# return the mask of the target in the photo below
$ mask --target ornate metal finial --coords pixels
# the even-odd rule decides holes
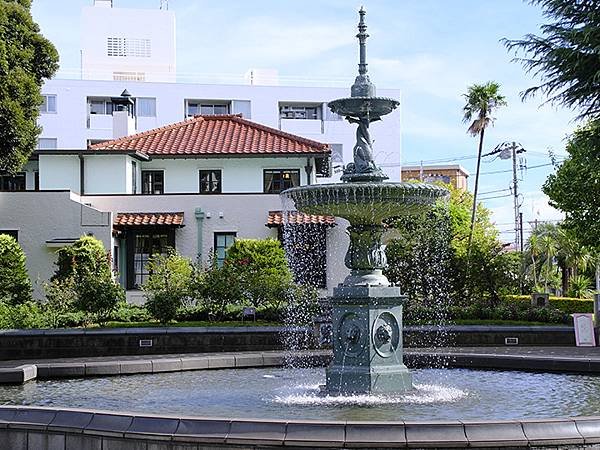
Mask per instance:
[[[366,33],[367,27],[364,21],[364,17],[366,13],[362,5],[359,11],[360,20],[358,26],[359,33],[355,36],[359,39],[360,47],[359,74],[364,75],[368,72],[366,60],[366,39],[370,36]]]
[[[366,31],[367,30],[367,26],[364,20],[366,13],[365,9],[361,6],[359,13],[359,19],[358,28],[359,32],[356,36],[359,40],[359,74],[355,81],[354,85],[351,88],[351,97],[371,97],[375,96],[375,86],[371,83],[367,74],[368,70],[366,60],[366,40],[369,36]]]

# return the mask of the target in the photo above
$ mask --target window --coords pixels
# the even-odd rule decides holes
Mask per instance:
[[[88,98],[88,106],[90,114],[105,115],[112,115],[114,108],[111,100],[102,98]]]
[[[0,230],[0,235],[4,234],[13,237],[18,243],[18,230]]]
[[[107,37],[107,56],[120,57],[151,57],[151,39],[140,39],[120,37]]]
[[[327,229],[319,225],[294,225],[288,224],[279,236],[283,239],[284,247],[289,264],[294,276],[294,280],[298,283],[305,284],[320,288],[326,288],[326,274],[327,270],[326,259],[326,239]]]
[[[216,264],[220,267],[222,266],[225,260],[226,254],[226,250],[235,242],[236,232],[218,232],[214,234],[214,247]]]
[[[320,120],[322,118],[321,109],[322,111],[321,105],[303,105],[285,104],[281,104],[280,107],[280,119],[316,119]]]
[[[263,179],[264,183],[264,193],[279,193],[289,188],[299,186],[300,182],[300,169],[268,169],[264,171],[264,175]]]
[[[11,192],[20,191],[26,191],[26,176],[25,172],[20,172],[15,175],[11,175],[5,174],[0,175],[0,191],[7,191]]]
[[[57,147],[57,138],[39,138],[38,141],[38,149],[43,149],[41,150],[48,149],[56,149]]]
[[[196,101],[187,101],[186,112],[186,116],[203,115],[218,115],[229,114],[230,108],[229,102]]]
[[[169,244],[169,237],[167,233],[135,233],[135,248],[133,258],[133,269],[134,275],[133,288],[139,288],[147,281],[150,274],[148,267],[148,262],[152,256],[160,254],[166,254]]]
[[[136,115],[139,117],[156,117],[156,98],[136,98]]]
[[[142,194],[164,194],[164,171],[160,170],[142,170]]]
[[[242,114],[242,118],[243,117],[247,119],[251,119],[251,102],[243,100],[233,100],[232,103],[232,110],[233,114]]]
[[[58,97],[54,94],[43,94],[43,102],[40,106],[39,108],[41,113],[55,113],[57,112],[56,105],[56,97]]]
[[[221,170],[199,170],[199,192],[203,194],[217,194],[222,192],[222,174]]]

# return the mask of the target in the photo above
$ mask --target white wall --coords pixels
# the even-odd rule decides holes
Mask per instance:
[[[79,157],[76,155],[39,155],[40,185],[40,190],[70,190],[77,193],[80,189],[80,172]]]
[[[274,158],[242,157],[238,158],[206,158],[186,159],[182,158],[170,159],[154,159],[148,162],[142,162],[141,166],[142,170],[164,170],[165,193],[199,193],[199,169],[222,169],[222,193],[263,193],[263,169],[300,169],[301,185],[307,184],[307,176],[304,168],[309,158],[303,157],[278,157]]]
[[[198,207],[204,212],[202,243],[202,260],[205,264],[214,247],[214,232],[235,232],[239,238],[258,238],[277,237],[277,229],[265,227],[269,211],[283,209],[279,195],[271,194],[248,195],[238,194],[208,196],[192,195],[124,196],[85,196],[83,200],[99,210],[111,211],[115,214],[122,212],[160,211],[165,212],[184,212],[184,227],[176,230],[176,247],[180,253],[195,260],[198,252],[198,230],[195,212]],[[335,219],[340,224],[327,232],[327,266],[328,292],[331,293],[333,288],[342,281],[349,272],[342,262],[347,247],[348,239],[345,229],[347,223],[342,219]]]
[[[123,155],[86,155],[84,159],[84,166],[85,194],[117,194],[130,193],[131,189],[131,183],[130,179],[131,175],[128,171],[128,164],[130,157]],[[48,175],[45,172],[40,175],[44,178]]]
[[[34,297],[43,298],[43,283],[51,277],[55,270],[56,248],[48,248],[45,241],[57,238],[78,238],[83,235],[90,233],[102,240],[107,251],[111,251],[111,229],[112,218],[110,213],[98,211],[79,202],[79,196],[66,192],[0,192],[0,230],[18,230],[19,234],[18,238],[27,258],[27,267],[34,289]]]
[[[135,97],[156,97],[157,118],[138,118],[138,131],[173,123],[183,120],[185,99],[214,100],[243,100],[251,102],[251,120],[278,129],[280,125],[279,114],[279,102],[321,103],[348,96],[350,89],[342,88],[237,85],[209,85],[186,83],[159,83],[119,81],[71,80],[49,80],[44,85],[43,92],[57,95],[58,114],[41,114],[39,122],[43,127],[42,137],[58,138],[58,149],[86,149],[87,139],[112,139],[112,130],[87,128],[87,97],[117,97],[125,88]],[[400,110],[398,109],[380,121],[372,124],[371,128],[377,162],[389,165],[384,168],[392,180],[400,180],[401,143]],[[311,123],[308,130],[298,119],[298,125],[282,124],[282,128],[297,132],[302,136],[322,142],[343,144],[345,163],[351,162],[355,138],[356,126],[341,120],[336,121],[324,120],[322,128]],[[378,95],[400,99],[400,90],[378,89]],[[339,172],[333,179],[339,179]]]
[[[113,80],[113,72],[143,72],[146,81],[175,81],[176,73],[175,28],[175,18],[174,13],[168,11],[156,9],[134,9],[98,7],[91,6],[82,8],[81,37],[82,77],[86,79],[94,79]],[[150,41],[150,57],[120,56],[107,56],[107,37],[138,39],[146,39]],[[159,6],[157,1],[154,6]]]

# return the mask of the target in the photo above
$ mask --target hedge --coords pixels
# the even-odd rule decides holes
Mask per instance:
[[[566,297],[557,297],[549,296],[549,303],[550,306],[560,310],[565,314],[582,313],[594,313],[593,307],[594,301],[590,299],[585,299]],[[532,298],[528,295],[508,295],[504,298],[509,302],[514,301],[518,302],[523,301],[530,302]]]

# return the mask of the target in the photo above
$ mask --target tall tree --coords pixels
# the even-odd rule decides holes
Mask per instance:
[[[565,218],[564,225],[573,231],[581,244],[586,245],[593,249],[600,250],[600,243],[597,238],[600,234],[600,207],[598,203],[600,196],[600,120],[591,122],[575,131],[569,139],[566,148],[569,156],[558,168],[555,174],[550,174],[542,188],[543,192],[551,198],[549,202],[552,206],[565,212]]]
[[[58,67],[58,54],[52,43],[42,36],[38,25],[33,21],[30,10],[31,0],[0,0],[0,169],[12,173],[19,171],[26,162],[37,143],[37,138],[41,130],[36,121],[42,99],[40,92],[43,80],[52,77]]]
[[[477,198],[481,159],[483,146],[485,129],[495,121],[492,114],[496,108],[507,105],[504,95],[500,95],[500,85],[495,82],[491,81],[484,84],[475,84],[468,87],[467,92],[464,96],[467,101],[463,109],[464,114],[463,121],[467,123],[471,122],[467,132],[473,136],[479,136],[478,154],[474,190],[470,230],[468,242],[468,249],[470,249],[473,236],[473,231],[477,206]]]
[[[579,118],[600,118],[600,2],[593,0],[530,0],[531,4],[542,6],[544,16],[550,22],[540,26],[542,35],[528,34],[521,40],[503,40],[508,49],[525,55],[515,59],[523,64],[524,68],[541,79],[541,83],[524,91],[521,95],[525,98],[540,92],[548,97],[548,102],[581,110]]]

